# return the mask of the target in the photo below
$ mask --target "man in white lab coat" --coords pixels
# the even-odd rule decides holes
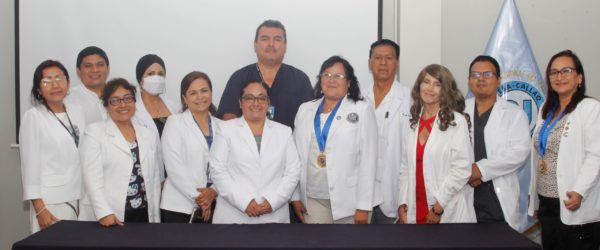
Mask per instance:
[[[103,120],[107,118],[106,110],[103,106],[100,98],[108,77],[110,70],[109,61],[106,52],[97,46],[88,46],[79,52],[76,63],[76,67],[77,74],[82,84],[71,87],[65,101],[71,103],[75,103],[83,108],[85,116],[86,124],[94,123]]]
[[[475,157],[475,161],[472,165],[472,175],[468,183],[474,188],[474,206],[478,223],[506,222],[517,231],[519,223],[518,205],[519,187],[518,172],[528,159],[530,151],[530,137],[528,120],[524,112],[518,106],[497,97],[497,90],[501,82],[500,68],[498,63],[493,57],[481,55],[475,58],[470,66],[468,81],[470,90],[474,97],[466,100],[466,111],[470,116],[472,125],[471,138]]]
[[[399,67],[399,56],[400,50],[399,45],[389,39],[383,39],[372,43],[369,53],[369,68],[373,77],[373,85],[364,91],[366,99],[374,105],[378,129],[377,167],[375,204],[379,204],[373,209],[371,224],[393,224],[397,218],[398,198],[398,181],[402,135],[401,122],[410,118],[410,90],[395,80],[397,71]]]

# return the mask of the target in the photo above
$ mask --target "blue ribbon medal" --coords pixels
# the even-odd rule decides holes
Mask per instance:
[[[540,129],[538,136],[539,143],[538,148],[538,153],[540,157],[538,161],[538,171],[544,175],[547,171],[548,167],[546,163],[542,158],[546,154],[547,141],[550,134],[552,130],[556,124],[562,117],[564,113],[562,111],[555,120],[550,124],[550,122],[554,116],[554,111],[556,110],[551,110],[548,114],[546,119],[544,123]]]
[[[326,160],[325,147],[327,140],[328,133],[334,118],[341,104],[343,99],[340,99],[334,108],[325,122],[322,132],[320,126],[321,122],[320,118],[323,108],[323,101],[319,106],[315,115],[314,120],[314,128],[315,134],[319,148],[320,152],[317,158],[317,165],[322,168],[326,168]]]

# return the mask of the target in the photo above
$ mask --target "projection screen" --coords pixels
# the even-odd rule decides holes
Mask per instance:
[[[76,74],[76,57],[80,50],[87,46],[94,45],[102,48],[107,52],[110,63],[110,78],[123,77],[136,84],[135,67],[139,58],[146,54],[157,54],[165,60],[167,77],[167,97],[179,102],[179,86],[183,76],[193,70],[205,71],[214,83],[213,103],[218,104],[227,80],[234,71],[256,61],[253,45],[256,28],[263,21],[269,19],[279,20],[286,26],[288,41],[284,62],[303,70],[315,84],[320,64],[331,55],[342,55],[354,66],[361,85],[370,84],[371,78],[368,68],[368,53],[370,44],[380,37],[380,1],[367,0],[166,0],[16,0],[16,54],[17,124],[22,113],[31,107],[30,94],[35,67],[44,60],[53,59],[62,62],[68,70],[71,80],[71,87],[81,84]]]

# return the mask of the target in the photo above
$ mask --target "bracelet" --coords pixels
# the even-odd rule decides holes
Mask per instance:
[[[46,210],[46,209],[45,205],[40,211],[36,213],[36,216],[39,216],[42,212]]]

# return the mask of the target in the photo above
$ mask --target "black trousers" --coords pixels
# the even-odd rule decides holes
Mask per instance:
[[[538,195],[540,200],[538,214],[538,218],[540,222],[542,231],[542,245],[544,250],[555,249],[563,249],[567,250],[574,249],[582,250],[587,249],[591,249],[598,250],[600,245],[600,222],[589,223],[580,225],[567,225],[563,224],[560,218],[560,200],[557,198],[550,198]]]
[[[189,223],[190,218],[190,214],[181,213],[163,209],[160,209],[161,217],[161,222],[164,223]]]
[[[192,214],[188,214],[162,209],[160,209],[161,217],[161,222],[166,223],[189,223],[191,215]],[[211,207],[212,211],[209,221],[205,222],[200,218],[193,218],[192,223],[208,224],[212,224],[212,220],[214,213],[214,212],[216,205],[216,200],[212,203]],[[200,209],[198,209],[197,215],[201,215],[202,213]]]
[[[494,188],[493,182],[491,181],[484,182],[480,185],[474,188],[474,206],[478,223],[506,223],[502,209],[498,198]]]
[[[138,209],[125,210],[124,217],[125,222],[149,222],[148,211],[147,206],[146,208]]]

